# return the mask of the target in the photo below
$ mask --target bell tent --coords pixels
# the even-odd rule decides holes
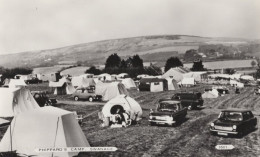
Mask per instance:
[[[31,94],[29,90],[23,87],[24,88],[0,88],[0,117],[11,117],[16,115],[22,112],[34,109],[40,108],[39,106]]]
[[[53,148],[76,147],[90,147],[90,146],[75,117],[74,113],[61,109],[55,107],[47,106],[48,107],[43,107],[33,111],[24,112],[20,114],[13,119],[11,124],[5,134],[0,144],[0,151],[3,152],[14,151],[14,149],[17,153],[24,154],[30,156],[44,156],[48,157],[52,156],[59,157],[70,157],[74,156],[78,154],[78,152],[39,152],[41,153],[35,151],[36,148]]]

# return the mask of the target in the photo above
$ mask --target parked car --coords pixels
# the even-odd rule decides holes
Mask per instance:
[[[230,110],[225,110],[221,111],[218,117],[218,119],[211,123],[210,128],[210,132],[213,134],[228,136],[229,135],[236,135],[240,137],[245,133],[249,131],[251,131],[255,129],[257,124],[257,121],[256,116],[255,118],[253,114],[250,110],[232,109],[228,109]]]
[[[36,101],[39,105],[41,107],[47,106],[51,105],[49,106],[56,104],[57,102],[57,100],[53,98],[51,98],[51,99],[47,96],[45,91],[31,91],[31,93]]]
[[[31,80],[26,80],[25,83],[28,84],[33,84],[42,83],[42,80],[38,80],[40,79],[33,77],[35,78],[29,79]]]
[[[186,92],[180,92],[173,95],[170,100],[174,100],[181,101],[181,103],[183,106],[188,108],[188,110],[192,110],[194,109],[201,108],[203,106],[204,100],[202,98],[202,94],[199,92],[188,92],[184,91]],[[168,100],[166,99],[160,99],[159,101]]]
[[[151,125],[160,124],[164,124],[168,125],[173,126],[184,120],[187,114],[187,108],[182,105],[180,101],[168,100],[164,101],[161,101],[157,106],[156,111],[151,110],[149,117],[149,121]]]
[[[102,100],[102,96],[101,95],[97,95],[95,94],[95,90],[94,90],[91,88],[80,88],[82,89],[77,89],[72,95],[75,101],[77,101],[81,99],[88,100],[89,102],[96,101],[100,101]]]

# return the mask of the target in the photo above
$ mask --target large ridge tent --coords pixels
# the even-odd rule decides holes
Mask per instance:
[[[102,110],[102,113],[104,117],[110,117],[111,115],[116,113],[116,109],[119,105],[120,106],[129,114],[131,119],[134,120],[139,121],[141,119],[142,113],[142,109],[139,104],[138,102],[137,102],[132,98],[126,95],[118,95],[118,96],[112,99],[105,104]]]
[[[185,77],[183,76],[189,72],[187,69],[186,69],[182,67],[174,67],[176,68],[172,68],[167,71],[167,72],[162,75],[163,78],[171,78],[177,81],[178,82],[179,82]]]
[[[78,147],[90,147],[88,142],[77,121],[74,113],[61,109],[55,107],[47,106],[31,111],[24,112],[18,115],[13,119],[11,124],[5,134],[0,144],[0,151],[3,152],[12,151],[16,150],[16,152],[21,154],[25,154],[29,156],[44,156],[49,157],[53,156],[58,157],[70,157],[74,156],[78,154],[78,152],[40,152],[40,153],[35,151],[36,148],[55,148]]]
[[[40,108],[28,89],[24,88],[0,88],[0,117],[11,117],[16,115],[22,112],[34,109]]]
[[[95,82],[93,78],[87,78],[79,76],[75,76],[77,77],[72,77],[72,81],[71,82],[74,87],[83,88],[85,88],[91,86],[95,86],[96,83]]]
[[[62,95],[71,94],[75,92],[76,90],[72,85],[70,81],[65,78],[63,78],[58,81],[60,82],[54,82],[50,81],[49,83],[49,87],[53,87],[55,88],[54,93],[56,95]]]
[[[184,73],[184,77],[189,78],[193,78],[196,80],[194,81],[200,82],[206,80],[207,80],[208,76],[207,72],[189,72],[185,74]]]
[[[129,78],[125,78],[124,80],[123,78],[121,82],[127,89],[136,88],[136,85],[134,81],[132,80],[134,79]]]
[[[193,78],[183,78],[181,82],[177,83],[184,86],[191,86],[195,85],[195,79]]]
[[[129,95],[125,87],[122,83],[116,82],[109,82],[105,83],[101,82],[98,82],[96,85],[95,93],[98,95],[102,95],[102,97],[103,101],[107,101],[110,100],[115,97],[121,94]]]
[[[175,90],[179,89],[179,85],[178,85],[176,80],[169,78],[166,79],[168,83],[168,90]]]
[[[140,80],[139,89],[141,91],[151,91],[151,92],[166,91],[168,88],[168,83],[166,79],[150,78],[143,78]]]

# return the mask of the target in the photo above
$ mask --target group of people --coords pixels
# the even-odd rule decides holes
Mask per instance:
[[[130,125],[131,123],[130,115],[124,110],[119,108],[115,111],[117,112],[111,116],[111,120],[112,126],[115,125],[121,125],[122,127],[126,127]]]

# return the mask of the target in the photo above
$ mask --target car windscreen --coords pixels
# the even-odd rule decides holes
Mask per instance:
[[[242,121],[243,117],[242,118],[242,113],[238,112],[221,112],[219,116],[219,119],[227,120],[232,121]]]
[[[158,105],[158,111],[174,111],[178,110],[178,104],[164,103],[165,102],[161,103]]]

